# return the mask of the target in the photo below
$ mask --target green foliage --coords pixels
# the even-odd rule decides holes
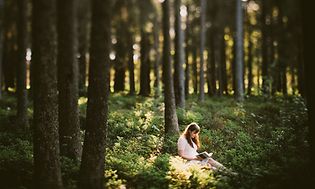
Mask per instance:
[[[6,188],[16,188],[20,186],[24,186],[30,188],[32,183],[33,160],[33,156],[32,145],[25,137],[12,133],[2,133],[1,131],[0,136],[0,179],[1,187]]]
[[[194,96],[187,101],[186,108],[177,110],[181,132],[191,122],[197,122],[201,127],[200,137],[202,144],[200,151],[204,150],[213,152],[213,158],[238,174],[234,175],[223,172],[216,172],[196,166],[188,166],[182,159],[177,157],[177,143],[178,135],[164,137],[164,107],[162,98],[155,99],[139,97],[131,97],[118,94],[110,97],[107,141],[106,145],[104,181],[105,188],[243,188],[258,188],[262,186],[266,188],[278,188],[282,186],[288,186],[298,179],[300,184],[305,180],[304,174],[309,162],[307,136],[308,132],[307,125],[307,113],[303,99],[299,97],[278,97],[266,99],[262,97],[250,97],[242,104],[235,103],[233,99],[228,97],[206,99],[201,105]],[[32,146],[30,133],[20,134],[9,132],[1,124],[0,143],[0,178],[9,182],[2,182],[5,186],[14,183],[14,187],[21,187],[30,188],[32,171]],[[76,188],[79,169],[79,163],[62,157],[62,172],[65,188]],[[8,102],[0,108],[0,120],[7,122],[13,110],[6,107],[15,107]],[[86,99],[82,99],[80,105],[81,120],[85,120]],[[18,182],[13,182],[12,178],[19,178]]]

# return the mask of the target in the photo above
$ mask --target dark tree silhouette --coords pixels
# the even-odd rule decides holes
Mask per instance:
[[[185,63],[185,53],[184,49],[185,39],[184,32],[182,28],[182,21],[180,11],[181,4],[181,0],[175,0],[174,4],[175,10],[175,50],[174,71],[174,86],[175,98],[177,107],[184,108],[185,106],[185,96],[184,75],[184,69],[183,67]]]
[[[80,159],[82,150],[81,144],[78,102],[78,83],[79,85],[78,78],[79,70],[76,55],[78,51],[77,46],[78,35],[77,28],[77,0],[68,0],[66,1],[58,0],[58,29],[58,57],[57,61],[58,67],[59,112],[59,126],[60,148],[61,155],[63,155],[72,159]]]
[[[162,4],[163,20],[163,38],[164,36],[163,45],[163,71],[164,93],[164,97],[165,111],[164,115],[165,123],[165,131],[166,135],[170,135],[175,133],[179,133],[178,120],[176,112],[175,98],[173,85],[172,68],[170,53],[170,36],[169,32],[170,28],[170,24],[169,20],[170,14],[170,9],[169,0],[165,0]]]
[[[18,31],[17,37],[18,51],[17,74],[16,83],[17,90],[16,88],[17,100],[17,125],[19,129],[24,129],[29,126],[28,125],[27,112],[27,101],[26,78],[26,62],[27,36],[27,18],[28,6],[28,2],[24,0],[18,0],[18,23],[17,27]]]
[[[87,54],[88,56],[89,46],[90,25],[91,14],[90,7],[90,0],[78,0],[78,4],[75,6],[78,6],[77,16],[78,22],[77,31],[78,29],[78,52],[79,56],[78,60],[79,66],[79,93],[83,95],[86,91],[86,74],[88,61]]]
[[[34,65],[34,116],[33,120],[34,130],[34,178],[35,188],[42,188],[53,189],[62,188],[62,183],[59,156],[58,114],[58,104],[57,81],[57,66],[56,59],[57,55],[56,16],[56,0],[33,0],[33,28],[32,26],[33,36],[33,56],[32,60]]]
[[[88,101],[87,108],[86,127],[82,157],[80,172],[79,188],[88,188],[99,189],[104,188],[104,168],[105,148],[105,144],[107,128],[108,107],[109,85],[109,73],[110,63],[109,56],[110,52],[111,36],[110,30],[111,22],[111,0],[92,0],[92,19],[91,42],[91,57],[89,71]]]
[[[237,0],[236,3],[236,48],[235,75],[235,80],[236,78],[235,85],[236,83],[235,92],[235,97],[237,101],[243,101],[244,99],[244,92],[243,79],[244,81],[243,74],[243,63],[244,65],[243,54],[244,50],[243,45],[243,15],[242,2],[241,0]]]
[[[200,101],[204,101],[204,83],[205,85],[204,76],[204,58],[205,42],[206,38],[205,40],[206,28],[205,29],[206,16],[206,0],[200,0],[201,13],[200,18],[200,56],[200,62],[199,81],[199,99]]]

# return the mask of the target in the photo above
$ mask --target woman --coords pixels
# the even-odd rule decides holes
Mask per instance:
[[[199,154],[197,151],[200,147],[200,143],[199,138],[200,127],[195,123],[192,123],[187,126],[185,130],[179,138],[177,143],[179,156],[180,156],[185,159],[192,163],[198,163],[202,165],[206,165],[215,170],[215,169],[222,168],[226,168],[221,164],[210,157],[210,158],[201,159],[196,156]]]

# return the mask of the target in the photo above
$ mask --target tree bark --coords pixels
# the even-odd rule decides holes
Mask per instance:
[[[78,84],[78,76],[79,72],[77,59],[76,56],[78,49],[77,16],[76,18],[77,10],[77,0],[66,0],[68,1],[58,0],[57,4],[58,6],[58,64],[58,73],[59,105],[59,127],[60,149],[61,155],[76,160],[80,159],[82,151],[81,144],[78,102],[79,91]]]
[[[9,88],[14,88],[16,87],[15,83],[16,75],[16,68],[18,60],[18,56],[16,47],[17,45],[17,15],[17,1],[5,1],[4,4],[4,21],[3,26],[4,30],[3,49],[4,49],[3,54],[3,68],[4,88],[6,92],[9,92]]]
[[[56,0],[33,0],[33,25],[32,29],[33,33],[33,53],[34,75],[34,137],[34,178],[35,188],[43,188],[52,189],[63,188],[62,185],[61,173],[59,157],[59,146],[58,123],[58,102],[57,79],[57,71],[56,58],[57,54],[56,35]]]
[[[149,38],[149,34],[147,33],[143,30],[144,31],[141,31],[140,56],[141,61],[140,68],[140,90],[139,94],[143,96],[149,96],[150,94],[150,59],[149,52],[150,45]]]
[[[177,134],[179,133],[178,120],[176,112],[175,98],[173,85],[172,68],[170,53],[170,33],[169,35],[170,25],[169,21],[170,15],[170,9],[169,0],[165,0],[162,4],[163,20],[163,38],[164,36],[163,45],[163,67],[164,95],[165,113],[164,111],[165,125],[165,134],[168,135]]]
[[[16,91],[17,97],[17,123],[18,129],[25,129],[28,127],[27,108],[27,101],[26,78],[26,60],[27,38],[27,16],[28,6],[27,1],[23,0],[20,0],[16,3],[18,3],[18,26],[17,24],[18,29],[17,40],[18,48],[18,52],[17,73],[16,71],[17,78],[16,85],[17,87]]]
[[[191,67],[189,62],[189,58],[191,51],[192,48],[191,47],[190,40],[192,31],[191,33],[190,13],[190,6],[188,5],[186,5],[187,9],[186,25],[185,36],[186,34],[185,40],[186,44],[185,53],[185,62],[186,66],[185,71],[185,98],[187,98],[189,94],[190,73]]]
[[[2,78],[3,76],[2,71],[3,55],[3,40],[4,42],[3,37],[4,34],[3,29],[3,24],[4,26],[3,22],[4,18],[3,14],[4,10],[4,0],[0,0],[0,100],[2,97]]]
[[[220,69],[222,80],[222,90],[227,96],[228,92],[228,87],[227,76],[226,57],[226,46],[224,36],[224,34],[220,40],[221,42],[221,52],[220,50],[221,56],[221,71]]]
[[[92,0],[92,19],[91,42],[91,58],[89,70],[88,102],[87,106],[86,127],[80,172],[79,188],[88,189],[86,188],[100,189],[104,188],[104,171],[105,149],[106,134],[107,130],[108,107],[109,85],[109,74],[110,62],[109,58],[111,39],[110,29],[111,23],[111,5],[112,1],[108,0]]]
[[[159,38],[160,28],[160,24],[158,20],[157,15],[154,19],[154,48],[155,54],[154,69],[154,73],[155,79],[154,84],[155,92],[155,96],[159,96],[160,94],[160,59],[160,49],[159,51],[160,43]]]
[[[301,8],[303,28],[303,52],[304,62],[305,70],[304,68],[305,78],[306,96],[308,112],[309,137],[308,141],[310,146],[310,166],[304,171],[308,174],[309,178],[307,178],[308,184],[311,184],[311,178],[314,178],[315,174],[315,142],[314,138],[315,134],[315,97],[314,99],[315,93],[314,83],[315,77],[315,68],[313,63],[314,57],[314,51],[312,48],[315,42],[314,39],[314,28],[308,23],[311,23],[314,17],[314,11],[312,6],[310,6],[309,2],[305,1],[301,1]]]
[[[174,71],[174,84],[175,98],[177,107],[184,108],[185,106],[185,98],[184,73],[184,69],[183,67],[185,63],[185,54],[184,47],[185,39],[184,32],[182,29],[182,21],[180,11],[181,4],[181,0],[175,0],[174,6],[175,8],[175,50]]]
[[[129,81],[130,89],[129,93],[130,95],[134,95],[135,93],[135,84],[134,67],[134,58],[133,60],[134,53],[133,44],[134,42],[133,37],[133,33],[131,32],[129,32],[129,36],[128,49],[128,63],[129,77]]]
[[[251,38],[251,32],[252,32],[250,28],[250,27],[249,25],[249,29],[248,33],[249,31],[248,48],[248,63],[247,61],[248,67],[248,73],[247,77],[248,81],[247,90],[247,95],[251,95],[253,84],[253,44]]]
[[[114,92],[118,92],[126,90],[125,89],[125,84],[126,66],[126,62],[128,53],[127,48],[127,44],[126,37],[128,37],[126,31],[127,25],[126,21],[121,18],[120,19],[120,24],[117,28],[117,34],[116,32],[117,37],[116,50],[116,57],[114,66],[115,70],[114,79]]]
[[[269,13],[269,5],[268,7],[269,1],[265,1],[260,2],[262,3],[261,22],[262,41],[261,46],[262,44],[262,66],[261,74],[262,80],[262,90],[263,94],[268,95],[269,95],[270,90],[269,85],[270,79],[268,70],[269,64],[268,52],[269,36],[270,38],[269,31],[269,27],[266,22],[267,22],[266,19]]]
[[[86,83],[87,77],[86,79],[88,60],[89,46],[90,26],[91,13],[90,8],[90,0],[79,0],[78,5],[77,17],[78,19],[78,24],[77,28],[78,32],[78,52],[79,56],[78,60],[79,68],[79,79],[78,77],[79,83],[79,93],[82,94],[86,94]]]
[[[243,66],[244,62],[243,53],[244,50],[243,45],[243,15],[242,2],[241,0],[237,0],[236,3],[236,54],[235,77],[236,81],[235,99],[240,102],[244,100],[244,92],[243,79],[244,81],[243,74]]]
[[[206,27],[205,29],[206,13],[206,0],[201,0],[200,3],[201,10],[200,21],[200,58],[200,62],[199,81],[199,99],[202,103],[204,100],[204,83],[205,85],[204,76],[204,59],[205,41],[205,33]]]

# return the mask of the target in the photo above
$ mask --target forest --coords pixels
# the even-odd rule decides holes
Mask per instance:
[[[315,32],[311,25],[315,12],[307,1],[291,0],[0,0],[0,189],[112,189],[183,188],[254,189],[303,188],[314,188],[315,168],[315,88],[313,82],[315,77],[313,45]],[[198,152],[207,151],[228,169],[220,170],[194,164],[181,155],[178,145],[179,137],[192,122],[200,126]]]

